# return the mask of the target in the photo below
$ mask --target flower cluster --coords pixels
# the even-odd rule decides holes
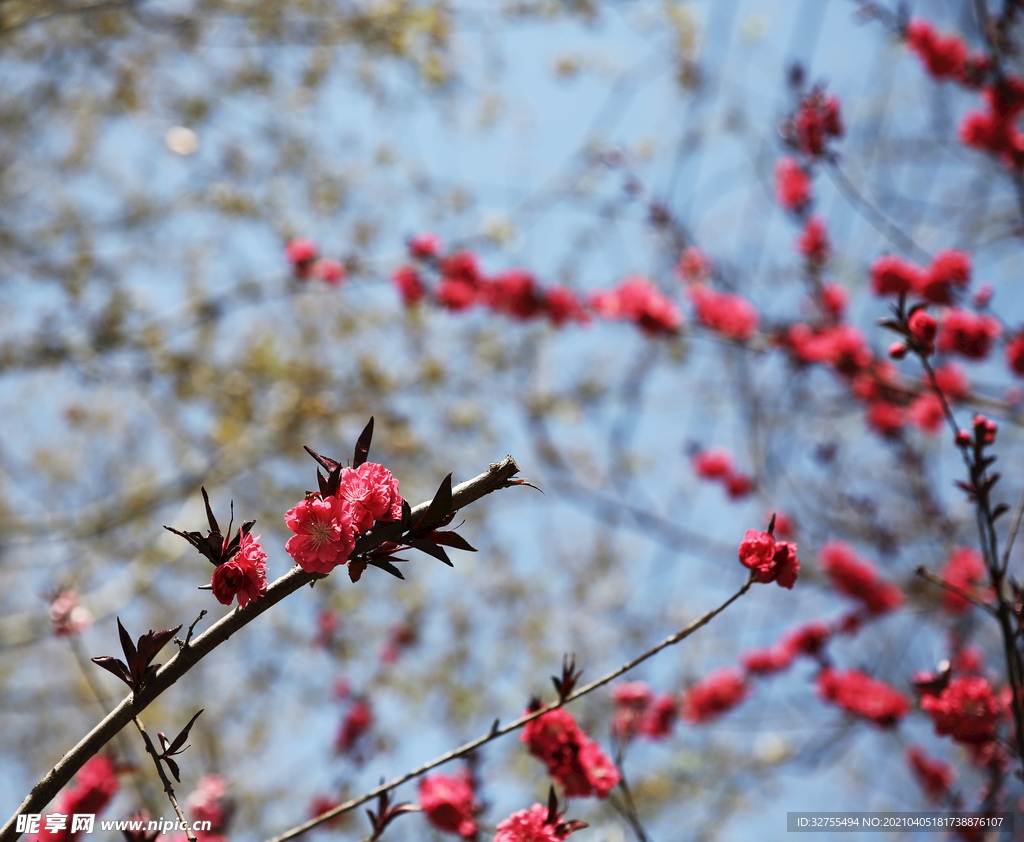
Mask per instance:
[[[929,800],[934,803],[940,802],[949,792],[956,778],[956,771],[952,765],[944,761],[928,756],[923,749],[916,745],[909,748],[907,754],[908,762],[915,778],[921,786]]]
[[[980,150],[999,159],[1008,170],[1020,171],[1024,166],[1024,133],[1017,127],[1017,121],[1024,109],[1024,80],[1011,74],[995,81],[983,90],[984,108],[971,110],[964,117],[959,128],[959,138],[964,145]]]
[[[563,842],[574,830],[587,826],[580,822],[563,822],[557,814],[552,818],[552,809],[536,802],[529,810],[524,809],[516,812],[498,824],[493,842]]]
[[[797,545],[787,541],[776,541],[772,534],[751,529],[747,531],[739,547],[738,552],[740,562],[754,573],[756,580],[762,583],[777,582],[780,587],[791,589],[795,583],[800,567],[796,553]]]
[[[1001,326],[998,320],[991,316],[960,308],[949,308],[944,313],[938,338],[938,348],[942,351],[954,351],[971,359],[983,359],[988,355],[992,341],[1001,335]]]
[[[913,294],[929,302],[944,305],[952,303],[955,291],[965,289],[971,282],[971,256],[965,252],[953,249],[938,251],[928,267],[923,267],[912,261],[897,255],[883,255],[875,259],[870,268],[870,282],[872,291],[877,295],[890,295]]]
[[[350,753],[356,746],[362,737],[369,732],[374,722],[373,710],[369,702],[362,698],[358,698],[351,704],[342,720],[334,741],[334,748],[340,754]]]
[[[911,50],[916,53],[932,76],[938,80],[946,79],[963,80],[969,59],[969,53],[966,44],[956,35],[940,35],[929,21],[919,18],[913,18],[908,24],[906,30],[906,41]]]
[[[828,235],[827,224],[822,216],[812,215],[808,219],[796,242],[797,250],[808,262],[814,269],[821,269],[828,263],[831,257],[831,247]]]
[[[678,712],[676,699],[671,693],[663,693],[655,694],[651,687],[643,681],[632,681],[616,685],[613,689],[612,694],[615,705],[611,726],[612,732],[617,739],[625,741],[637,735],[650,739],[659,739],[667,737],[671,734]]]
[[[92,622],[92,615],[88,608],[80,604],[77,592],[70,590],[64,590],[53,597],[49,609],[49,618],[53,632],[58,636],[70,636],[80,633],[89,627]]]
[[[57,812],[69,817],[75,814],[97,814],[103,811],[119,790],[118,771],[113,761],[106,754],[97,754],[88,760],[77,773],[71,786],[61,792],[57,804]],[[52,842],[70,842],[78,837],[79,832],[71,833],[69,823],[65,828],[39,835],[36,840],[46,839]]]
[[[238,550],[230,559],[217,566],[212,577],[212,588],[215,596],[221,604],[229,605],[237,595],[239,607],[243,607],[266,593],[267,587],[265,567],[267,556],[258,542],[260,535],[255,538],[247,532],[242,534]]]
[[[834,95],[826,95],[823,91],[816,89],[801,100],[793,125],[797,143],[802,153],[811,157],[820,157],[825,154],[828,140],[841,137],[844,133],[839,98]]]
[[[727,338],[745,341],[755,334],[759,325],[759,317],[756,309],[750,301],[738,294],[720,293],[701,283],[693,283],[688,290],[688,295],[695,307],[696,318],[702,324]]]
[[[799,213],[809,204],[811,197],[811,188],[810,179],[806,171],[797,160],[791,157],[782,157],[777,163],[775,169],[775,193],[777,202],[783,209],[795,213]]]
[[[685,693],[683,707],[683,717],[693,723],[703,723],[717,718],[742,702],[750,692],[750,687],[742,673],[732,668],[722,668],[709,674],[703,679],[689,688]]]
[[[320,257],[318,245],[312,240],[305,238],[297,238],[289,241],[285,248],[285,256],[292,267],[293,273],[297,279],[304,280],[311,278],[322,280],[334,286],[340,285],[345,279],[347,272],[343,264],[336,259]]]
[[[819,560],[824,571],[835,589],[847,596],[859,601],[871,615],[880,615],[900,607],[904,602],[903,592],[895,585],[882,580],[874,566],[869,562],[858,557],[852,547],[841,541],[830,541],[823,545],[819,553]]]
[[[909,712],[910,704],[908,699],[888,684],[856,670],[842,671],[827,667],[819,673],[816,681],[819,694],[824,699],[851,713],[865,718],[883,727],[895,725]]]
[[[478,827],[474,816],[481,810],[474,791],[472,778],[467,770],[455,775],[438,774],[426,776],[420,780],[418,792],[419,805],[424,812],[430,824],[439,830],[457,834],[466,839],[476,838]]]
[[[978,676],[962,676],[951,679],[941,692],[923,694],[920,701],[921,708],[931,715],[937,734],[951,736],[955,741],[971,745],[980,745],[994,740],[996,723],[1005,712],[1005,704],[993,692],[986,679]]]
[[[424,233],[411,238],[408,244],[409,254],[418,265],[403,264],[394,270],[392,279],[406,307],[415,306],[429,297],[439,305],[453,312],[465,311],[479,305],[521,321],[544,317],[557,326],[570,322],[586,323],[591,317],[581,299],[571,290],[560,286],[542,287],[530,272],[520,269],[509,269],[488,279],[481,268],[476,253],[465,250],[442,255],[442,244],[435,234]],[[424,279],[424,269],[437,275],[437,282],[431,292]]]
[[[286,525],[295,534],[286,542],[286,550],[306,572],[325,574],[347,562],[354,548],[357,536],[372,527],[375,522],[390,522],[402,518],[402,500],[398,490],[398,482],[387,469],[376,463],[364,462],[358,468],[341,468],[336,493],[328,495],[311,494],[285,514]]]
[[[677,332],[683,321],[683,315],[678,305],[662,293],[651,280],[634,274],[626,278],[616,288],[591,293],[590,304],[597,314],[608,319],[633,321],[646,336],[670,335]]]
[[[697,453],[692,457],[693,467],[698,476],[704,479],[721,482],[731,499],[740,499],[746,496],[751,492],[753,485],[749,476],[736,468],[732,454],[727,449],[720,447],[713,447]]]
[[[527,744],[529,753],[541,760],[546,765],[548,772],[563,788],[566,797],[577,796],[586,797],[594,794],[603,799],[619,782],[620,774],[614,763],[604,754],[599,745],[590,739],[577,724],[572,714],[561,707],[528,722],[522,731],[520,739]]]
[[[209,821],[211,825],[208,834],[219,834],[225,830],[233,812],[233,804],[226,798],[228,787],[226,780],[218,774],[207,774],[201,778],[193,792],[189,794],[186,804],[193,821]]]

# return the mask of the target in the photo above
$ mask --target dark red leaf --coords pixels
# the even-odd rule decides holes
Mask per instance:
[[[413,539],[408,542],[410,547],[417,549],[436,558],[451,567],[454,566],[443,549],[438,545],[427,539]]]
[[[331,472],[335,470],[339,465],[337,461],[321,455],[312,450],[308,447],[304,446],[304,450],[322,466],[326,471]]]
[[[453,548],[471,552],[478,551],[467,542],[464,538],[453,531],[435,531],[424,538],[435,543]]]
[[[91,658],[95,664],[110,672],[124,682],[130,687],[132,686],[131,675],[126,665],[119,659],[109,656]]]
[[[373,433],[374,423],[374,418],[371,416],[368,423],[360,435],[355,446],[352,468],[357,468],[367,461]]]

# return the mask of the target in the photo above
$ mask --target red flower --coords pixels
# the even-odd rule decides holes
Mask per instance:
[[[715,719],[740,704],[748,694],[750,689],[742,674],[734,669],[722,668],[711,673],[702,680],[689,688],[684,697],[683,717],[693,723],[703,723]]]
[[[794,125],[800,150],[808,156],[819,157],[825,153],[827,140],[831,137],[841,137],[844,130],[841,117],[839,99],[836,95],[825,96],[821,91],[815,91],[802,100],[797,114],[794,120]]]
[[[968,57],[968,48],[960,38],[954,35],[940,36],[929,21],[919,18],[914,18],[909,22],[906,32],[907,43],[911,50],[917,54],[933,77],[938,80],[960,78],[963,74]]]
[[[62,791],[58,799],[56,812],[66,815],[68,819],[66,827],[54,833],[47,833],[36,836],[36,840],[52,840],[52,842],[71,842],[79,836],[79,830],[72,834],[70,830],[71,817],[75,814],[98,814],[104,810],[118,790],[117,768],[108,756],[100,754],[89,759],[77,773],[71,786]]]
[[[441,241],[437,234],[430,232],[423,232],[412,237],[408,242],[408,250],[410,255],[415,258],[428,258],[437,256],[440,252],[442,247]]]
[[[544,309],[550,322],[556,326],[560,326],[569,321],[581,323],[586,323],[590,321],[590,315],[576,293],[569,289],[561,286],[552,286],[547,289],[544,295]]]
[[[677,332],[683,320],[682,312],[674,302],[668,298],[648,279],[636,275],[625,278],[615,289],[595,292],[591,297],[591,305],[600,316],[610,319],[623,319],[635,322],[644,334],[650,336],[669,335]]]
[[[934,353],[935,345],[935,338],[937,331],[937,321],[923,309],[915,310],[908,322],[908,326],[919,350],[926,356]]]
[[[202,777],[187,798],[187,806],[193,821],[209,821],[211,825],[211,833],[218,833],[224,829],[228,821],[230,809],[225,799],[229,785],[222,776],[215,774],[207,774]]]
[[[797,546],[793,543],[784,541],[776,542],[771,534],[751,529],[747,531],[738,551],[739,561],[753,571],[758,582],[765,583],[775,581],[782,587],[791,589],[795,583],[800,567],[796,554]]]
[[[911,423],[933,436],[939,432],[945,419],[944,409],[940,398],[933,392],[928,392],[920,395],[915,399],[908,409],[907,415]]]
[[[527,320],[544,313],[545,304],[544,297],[533,276],[524,270],[512,269],[501,273],[485,286],[483,295],[485,302],[494,310],[520,320]]]
[[[810,202],[810,180],[806,172],[793,157],[783,157],[777,163],[775,168],[776,198],[779,205],[786,210],[793,212],[799,212]]]
[[[784,646],[776,645],[775,646],[751,650],[744,654],[741,660],[742,665],[749,673],[759,675],[771,674],[788,668],[793,661],[794,653]]]
[[[478,828],[474,817],[481,807],[476,800],[470,776],[464,773],[457,775],[434,774],[421,778],[419,785],[419,804],[431,825],[440,830],[458,834],[466,839],[475,838]]]
[[[815,656],[821,651],[831,638],[833,629],[821,621],[812,621],[786,634],[780,642],[779,647],[794,657],[801,654]]]
[[[315,261],[311,266],[310,273],[312,276],[324,281],[333,285],[339,285],[345,280],[347,273],[345,267],[337,260],[330,258],[322,258]]]
[[[841,319],[844,314],[849,298],[848,292],[844,286],[837,282],[831,282],[824,285],[821,292],[821,303],[822,307],[827,314],[834,319]]]
[[[797,250],[802,255],[812,264],[817,267],[824,267],[828,262],[831,255],[831,250],[826,223],[822,217],[814,215],[809,218],[797,240]]]
[[[640,734],[649,739],[660,739],[670,736],[678,715],[676,698],[670,693],[661,693],[656,696],[640,720],[639,727]]]
[[[876,569],[869,561],[858,558],[853,548],[844,542],[832,541],[823,545],[819,553],[820,563],[833,586],[840,592],[861,602],[870,613],[877,616],[900,607],[904,601],[903,593],[896,585],[881,580]]]
[[[734,472],[727,478],[726,485],[727,493],[731,499],[741,499],[746,496],[751,492],[753,486],[752,481],[748,475],[740,472]]]
[[[916,264],[897,255],[884,255],[875,259],[870,268],[872,292],[877,295],[897,295],[914,291],[923,285],[925,277],[923,270]]]
[[[212,581],[213,593],[221,604],[229,605],[237,595],[239,607],[243,607],[265,594],[267,587],[265,568],[267,557],[258,542],[259,536],[255,538],[249,533],[243,533],[238,551],[227,561],[217,566],[213,574]]]
[[[638,733],[650,739],[659,739],[670,735],[677,715],[675,698],[671,693],[654,694],[649,685],[642,681],[633,681],[616,685],[613,689],[612,694],[616,707],[612,720],[612,730],[617,739],[628,740]]]
[[[947,794],[956,778],[955,768],[950,764],[944,761],[929,757],[921,747],[915,745],[909,748],[907,754],[908,762],[915,777],[927,796],[928,800],[934,803],[940,802]]]
[[[952,553],[940,572],[940,576],[946,581],[967,592],[976,594],[980,598],[988,598],[991,594],[983,586],[987,577],[987,570],[982,556],[976,549],[969,547],[962,547]],[[973,606],[970,602],[954,592],[943,589],[941,604],[944,610],[952,614],[961,614],[967,612]]]
[[[352,522],[357,532],[365,532],[371,528],[376,521],[389,522],[402,519],[402,498],[398,491],[398,482],[389,471],[380,464],[365,462],[356,469],[343,468],[340,475],[340,484],[336,494],[337,498],[348,503],[351,512]]]
[[[372,726],[374,717],[371,705],[365,699],[357,699],[349,708],[342,722],[334,742],[335,750],[340,753],[350,752],[360,738],[368,732]]]
[[[1001,334],[1001,326],[995,318],[958,308],[949,308],[943,318],[938,339],[938,349],[944,351],[956,351],[969,358],[978,359],[984,358],[988,354],[992,340]]]
[[[971,389],[970,383],[962,366],[953,361],[934,370],[936,384],[948,400],[964,400],[970,395]],[[929,381],[925,378],[925,386],[930,385]]]
[[[493,842],[562,842],[573,832],[569,826],[562,826],[559,822],[548,824],[549,808],[538,803],[528,810],[519,810],[498,824]]]
[[[92,622],[92,615],[88,608],[79,604],[78,594],[72,590],[65,590],[57,595],[52,601],[49,608],[49,619],[54,633],[58,636],[68,636],[78,634],[90,626]]]
[[[741,295],[720,293],[701,284],[694,284],[689,287],[688,295],[695,306],[697,321],[726,337],[743,341],[748,339],[756,332],[759,325],[759,317],[752,303]]]
[[[843,324],[828,327],[815,331],[803,324],[792,325],[786,335],[786,340],[796,356],[805,361],[828,364],[844,376],[854,376],[869,366],[872,361],[872,355],[863,332],[851,325]]]
[[[902,428],[906,420],[903,408],[896,404],[883,400],[874,400],[869,403],[866,418],[868,424],[875,432],[885,437],[892,437]]]
[[[945,249],[936,253],[929,268],[918,280],[918,285],[915,289],[916,293],[927,300],[939,304],[948,304],[952,302],[951,288],[964,288],[969,284],[971,276],[971,257],[967,252],[951,249]]]
[[[687,247],[681,254],[675,269],[675,274],[681,279],[693,282],[702,282],[711,274],[712,266],[710,259],[698,247]]]
[[[1004,713],[1004,706],[992,691],[987,681],[980,677],[958,677],[952,679],[939,695],[924,695],[920,701],[920,707],[931,715],[938,734],[949,735],[958,742],[975,745],[979,745],[994,740],[996,722]]]
[[[337,566],[346,562],[355,545],[356,531],[351,504],[347,501],[332,496],[322,500],[315,497],[304,500],[285,514],[286,525],[295,534],[286,542],[286,550],[306,572],[328,573]]]
[[[285,255],[297,277],[304,278],[308,277],[310,269],[318,253],[318,246],[312,239],[296,238],[288,242],[285,249]]]
[[[562,785],[566,796],[578,796],[585,797],[595,794],[602,799],[619,782],[619,772],[615,766],[582,730],[568,711],[558,707],[529,722],[524,728],[520,739],[527,744],[529,752],[545,764],[550,775]]]
[[[1024,331],[1013,337],[1008,343],[1006,349],[1006,356],[1007,364],[1014,373],[1019,376],[1024,376]]]
[[[889,685],[856,670],[840,671],[825,667],[819,674],[816,680],[819,694],[824,699],[851,713],[864,717],[883,727],[894,725],[908,713],[910,707],[908,699]]]
[[[477,256],[473,252],[463,251],[448,256],[439,262],[439,269],[441,273],[441,280],[435,291],[435,296],[440,304],[453,311],[465,310],[479,301],[485,282],[478,264]]]
[[[402,297],[403,304],[408,307],[418,304],[426,296],[426,289],[420,276],[415,268],[405,265],[401,265],[392,273],[392,281]]]
[[[733,473],[733,457],[727,449],[719,447],[713,447],[694,455],[693,460],[693,467],[698,476],[705,479],[725,479]]]

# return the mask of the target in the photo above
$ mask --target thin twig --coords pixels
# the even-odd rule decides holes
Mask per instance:
[[[499,720],[495,720],[494,726],[487,733],[412,770],[279,835],[272,838],[267,842],[286,842],[314,828],[325,821],[352,810],[384,793],[420,776],[434,768],[470,753],[486,743],[517,730],[537,718],[593,691],[609,683],[667,647],[680,642],[702,627],[747,592],[755,580],[752,574],[740,589],[721,605],[705,614],[632,660],[568,695],[563,700],[554,702],[531,713],[526,714],[503,727],[498,727]]]
[[[934,584],[956,594],[965,600],[983,609],[993,617],[998,618],[998,612],[993,606],[982,601],[975,595],[951,583],[932,573],[922,566],[918,566],[915,571],[917,575]]]
[[[197,842],[197,838],[191,829],[177,800],[172,785],[161,764],[159,754],[139,718],[135,716],[133,721],[144,740],[147,751],[152,757],[159,776],[164,786],[164,790],[185,832],[189,842]]]

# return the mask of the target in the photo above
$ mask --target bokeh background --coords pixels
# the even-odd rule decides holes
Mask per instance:
[[[931,78],[888,28],[848,0],[493,0],[98,0],[93,3],[2,1],[0,15],[0,813],[11,815],[34,782],[124,694],[87,657],[118,654],[115,615],[135,634],[225,613],[207,590],[210,564],[160,526],[202,528],[201,484],[221,518],[256,519],[272,579],[289,569],[283,513],[315,485],[315,467],[301,445],[344,460],[370,414],[377,420],[371,458],[388,466],[413,504],[429,498],[448,470],[460,482],[510,452],[542,491],[507,489],[466,510],[460,531],[480,552],[454,554],[454,571],[421,554],[410,559],[404,583],[371,569],[357,585],[338,574],[287,600],[214,653],[144,714],[151,731],[175,732],[204,707],[182,761],[184,794],[207,772],[223,774],[237,807],[229,838],[263,840],[307,818],[314,795],[353,796],[515,716],[535,693],[553,698],[549,679],[570,652],[592,680],[718,603],[745,580],[735,552],[746,528],[763,528],[775,509],[793,517],[804,571],[794,591],[760,586],[706,629],[636,671],[657,690],[676,692],[804,621],[837,618],[852,606],[825,584],[814,555],[826,539],[846,539],[904,589],[907,605],[832,648],[837,665],[864,669],[909,693],[909,675],[948,654],[950,621],[913,567],[938,564],[973,537],[973,513],[952,483],[959,467],[947,436],[911,431],[888,441],[865,427],[863,408],[827,370],[794,367],[767,342],[730,343],[688,321],[676,338],[649,338],[627,323],[527,324],[481,309],[405,308],[390,279],[412,234],[434,230],[449,249],[473,249],[488,273],[519,267],[585,295],[641,273],[684,302],[673,268],[683,246],[698,245],[716,264],[719,283],[755,301],[765,335],[807,313],[794,223],[773,201],[773,167],[784,149],[778,125],[795,106],[794,72],[840,96],[847,132],[815,184],[815,209],[828,219],[835,252],[828,274],[850,290],[850,314],[880,354],[891,339],[873,326],[886,304],[866,292],[870,259],[902,248],[895,226],[925,249],[967,248],[1008,323],[1020,317],[1021,215],[1013,183],[998,163],[957,143],[956,124],[975,97]],[[810,660],[758,685],[743,706],[707,726],[678,724],[671,739],[631,744],[624,765],[651,840],[783,838],[788,810],[926,809],[904,757],[912,741],[957,764],[963,759],[918,712],[897,730],[877,729],[819,701]],[[478,758],[486,827],[546,796],[548,777],[514,736],[488,746]],[[1002,456],[1011,467],[1021,441],[1006,367],[996,360],[970,365],[975,404],[1003,422]],[[739,501],[696,476],[688,454],[714,445],[729,448],[755,488]],[[348,270],[343,285],[294,278],[283,248],[292,237],[310,237]],[[94,620],[74,641],[52,634],[47,598],[72,588]],[[933,1],[913,9],[978,47],[975,3]],[[592,842],[635,838],[607,803],[573,801]],[[144,762],[104,816],[126,816],[143,803],[169,817]],[[374,725],[355,751],[334,750],[339,724],[357,698],[372,704]],[[589,734],[609,748],[610,693],[602,690],[572,708]],[[398,820],[386,839],[440,839],[419,815]],[[956,631],[999,658],[994,631],[969,615]],[[357,840],[368,832],[362,814],[318,835]],[[1022,479],[1007,469],[999,496],[1014,501]],[[980,782],[964,764],[959,787],[968,801]]]

